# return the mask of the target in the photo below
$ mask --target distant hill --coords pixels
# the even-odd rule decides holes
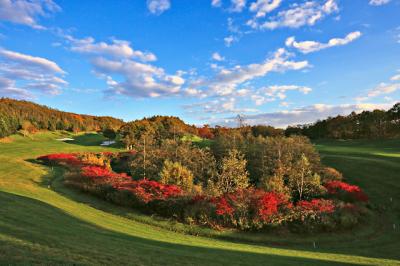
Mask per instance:
[[[25,130],[29,132],[34,132],[38,130],[47,130],[51,131],[58,130],[65,130],[73,132],[88,131],[96,131],[108,128],[119,129],[124,123],[122,120],[106,116],[104,117],[78,114],[61,111],[27,101],[23,101],[6,98],[0,98],[0,138],[16,133],[19,130]]]
[[[392,108],[387,111],[381,110],[365,111],[358,114],[354,112],[347,116],[342,116],[330,117],[326,119],[318,121],[312,124],[302,125],[287,128],[285,132],[286,135],[305,135],[312,139],[319,139],[323,138],[336,139],[372,139],[395,138],[400,137],[400,103],[396,103]]]

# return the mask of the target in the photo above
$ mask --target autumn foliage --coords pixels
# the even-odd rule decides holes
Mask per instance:
[[[332,181],[327,183],[326,182],[325,186],[329,194],[336,195],[342,195],[343,197],[347,197],[353,200],[354,201],[359,201],[366,202],[368,201],[368,197],[359,187],[355,185],[351,185],[347,183],[339,181]]]
[[[287,195],[252,187],[244,187],[218,195],[210,195],[206,193],[189,191],[173,184],[164,184],[157,181],[144,178],[136,180],[124,173],[116,173],[108,166],[88,163],[87,157],[109,158],[117,155],[112,153],[86,154],[73,154],[60,153],[42,156],[37,159],[49,165],[61,165],[68,169],[65,179],[66,184],[103,198],[116,204],[140,209],[147,213],[155,214],[185,222],[189,221],[217,228],[225,227],[238,228],[244,230],[259,229],[274,225],[287,225],[294,228],[307,227],[315,229],[317,224],[323,228],[336,228],[343,220],[340,215],[350,215],[358,218],[351,222],[351,227],[357,222],[360,215],[360,208],[354,201],[365,202],[368,198],[359,187],[339,181],[331,181],[325,184],[328,198],[315,198],[293,202]],[[351,199],[347,204],[341,194],[350,195]]]

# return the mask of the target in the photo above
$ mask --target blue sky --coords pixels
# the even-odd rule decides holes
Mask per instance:
[[[280,127],[291,124],[308,123],[328,116],[378,108],[388,108],[400,99],[400,0],[313,0],[303,1],[269,0],[154,0],[120,1],[2,0],[0,4],[0,96],[29,100],[62,110],[95,115],[111,115],[127,121],[157,114],[178,116],[192,124],[231,124],[235,115],[242,114],[249,124],[269,124]]]

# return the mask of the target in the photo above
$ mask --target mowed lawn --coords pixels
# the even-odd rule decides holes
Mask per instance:
[[[304,236],[300,235],[240,234],[234,234],[236,241],[223,240],[216,232],[215,237],[195,236],[173,232],[151,224],[143,215],[133,213],[129,215],[122,209],[62,186],[60,169],[53,169],[37,164],[34,160],[37,156],[57,152],[66,152],[118,150],[114,148],[103,148],[99,146],[103,138],[97,134],[79,135],[74,143],[65,143],[54,140],[61,137],[62,133],[41,133],[29,137],[14,136],[11,143],[0,143],[0,264],[104,264],[117,265],[121,264],[140,265],[347,265],[400,265],[400,141],[345,141],[317,142],[317,147],[321,152],[325,163],[341,170],[349,181],[361,186],[370,196],[376,213],[370,224],[349,232]],[[222,233],[222,237],[230,237],[229,233]],[[315,240],[316,248],[312,247]]]

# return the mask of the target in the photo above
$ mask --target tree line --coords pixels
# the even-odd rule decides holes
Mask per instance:
[[[350,115],[344,116],[339,115],[335,117],[330,117],[326,119],[318,121],[312,124],[301,125],[288,127],[285,131],[286,136],[295,135],[303,135],[313,139],[325,138],[340,139],[379,139],[400,137],[400,103],[396,103],[392,108],[387,111],[382,110],[364,111],[358,114],[353,111]]]
[[[0,98],[0,138],[14,134],[20,130],[30,133],[40,130],[47,130],[51,131],[60,130],[64,130],[73,132],[88,131],[97,131],[104,130],[108,128],[119,129],[124,123],[122,120],[110,117],[103,117],[87,115],[83,115],[61,111],[27,101],[22,101],[6,98]]]

